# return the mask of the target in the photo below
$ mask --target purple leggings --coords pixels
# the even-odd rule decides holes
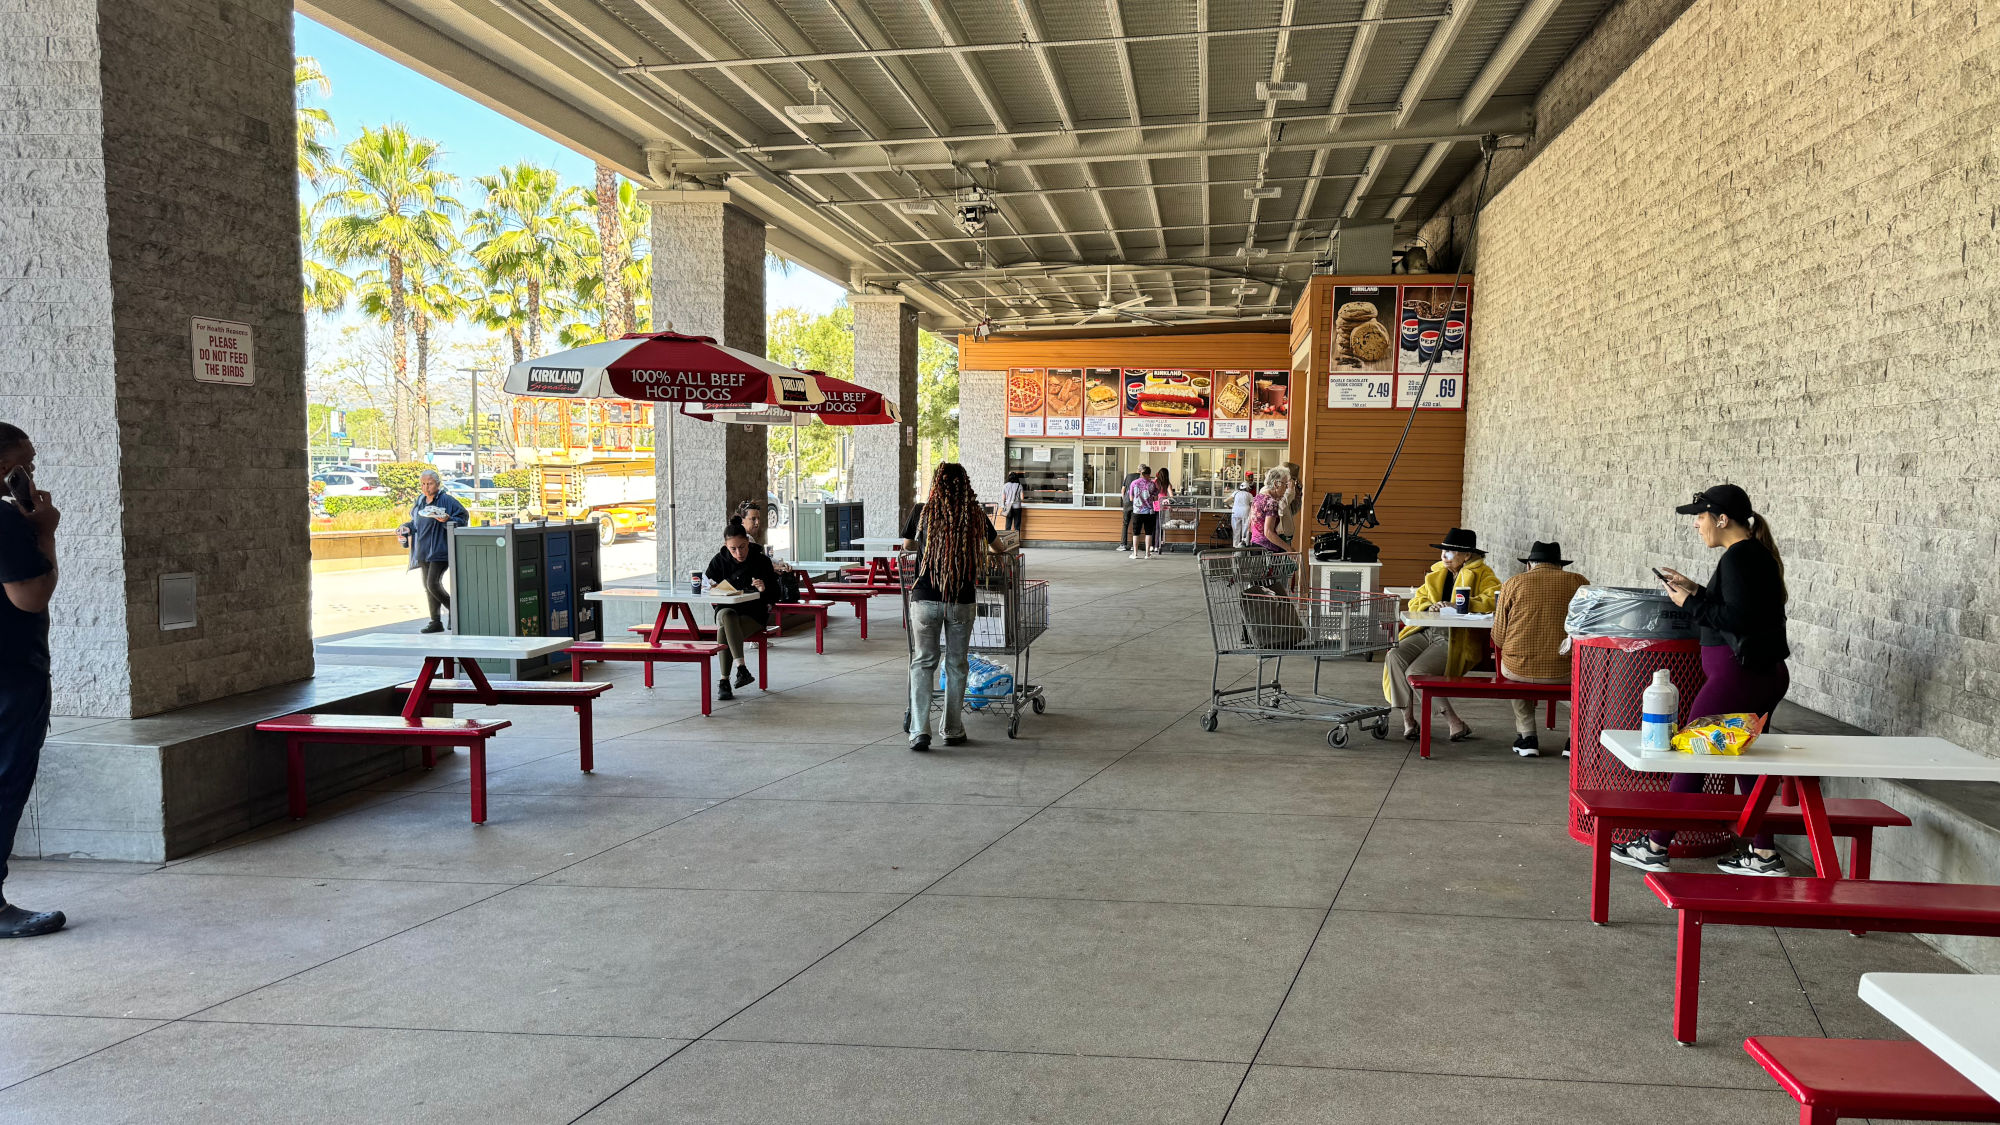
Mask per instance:
[[[1726,644],[1701,647],[1702,666],[1707,680],[1695,697],[1688,712],[1690,719],[1728,713],[1770,714],[1788,692],[1790,680],[1787,665],[1781,662],[1766,671],[1749,671],[1740,666]],[[1674,774],[1668,791],[1687,793],[1704,791],[1707,775]],[[1758,834],[1751,843],[1754,847],[1765,850],[1775,849],[1773,834],[1767,832]],[[1748,794],[1755,778],[1743,774],[1735,779],[1739,791]],[[1670,845],[1673,835],[1671,831],[1657,831],[1652,834],[1654,840],[1663,846]]]

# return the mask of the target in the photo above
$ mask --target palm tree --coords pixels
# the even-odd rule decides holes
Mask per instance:
[[[629,330],[630,321],[624,318],[625,302],[616,300],[618,293],[616,281],[621,275],[626,249],[620,211],[620,183],[614,170],[600,163],[595,166],[595,190],[594,197],[598,242],[598,276],[604,281],[598,298],[605,303],[601,321],[604,338],[613,338]]]
[[[367,130],[343,149],[340,163],[329,169],[334,182],[316,206],[333,215],[320,228],[317,246],[341,266],[356,261],[383,263],[387,298],[385,311],[391,327],[395,391],[397,457],[405,460],[414,448],[414,419],[409,412],[407,269],[438,266],[448,258],[456,244],[451,219],[462,207],[450,193],[456,179],[438,167],[440,148],[435,142],[412,137],[401,124],[392,124]]]
[[[295,85],[297,173],[317,185],[332,159],[332,152],[321,137],[333,131],[332,119],[326,109],[302,105],[306,93],[315,90],[321,98],[330,95],[331,83],[313,56],[295,56]]]
[[[327,314],[340,310],[352,294],[355,284],[354,279],[313,258],[310,252],[316,241],[310,208],[302,203],[300,207],[300,227],[301,247],[305,252],[302,258],[304,301],[306,311]]]
[[[650,244],[651,224],[650,206],[639,199],[637,186],[628,181],[619,184],[619,217],[625,251],[618,284],[621,320],[627,331],[646,331],[650,326],[651,272]]]
[[[468,316],[473,308],[474,292],[465,271],[452,256],[436,265],[414,260],[405,267],[406,305],[410,317],[415,347],[415,373],[409,384],[414,414],[411,429],[421,428],[423,450],[433,448],[431,399],[428,371],[432,330]],[[362,310],[378,319],[386,319],[391,296],[386,280],[379,271],[371,271],[360,280]]]
[[[525,357],[523,340],[526,325],[525,302],[521,288],[509,285],[488,284],[483,287],[473,300],[469,315],[472,322],[488,330],[505,335],[511,350],[513,363],[520,363]]]
[[[476,180],[486,193],[481,207],[473,213],[467,232],[481,240],[471,251],[485,273],[489,285],[520,286],[528,351],[540,354],[546,297],[574,284],[576,278],[587,271],[590,231],[582,217],[590,207],[581,188],[562,186],[556,171],[524,162]]]

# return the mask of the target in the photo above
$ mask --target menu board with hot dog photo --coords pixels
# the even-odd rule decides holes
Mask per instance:
[[[1122,376],[1118,368],[1106,369],[1087,369],[1084,373],[1084,396],[1083,437],[1118,437],[1121,431]]]
[[[1051,437],[1075,437],[1083,434],[1084,372],[1080,369],[1050,369],[1045,377],[1044,392],[1045,435]]]
[[[1203,438],[1209,436],[1209,394],[1213,380],[1210,372],[1202,371],[1125,369],[1123,436],[1130,438]]]
[[[1404,286],[1402,290],[1396,325],[1397,351],[1397,370],[1406,373],[1422,372],[1428,364],[1435,373],[1461,374],[1466,371],[1469,352],[1469,287],[1459,286],[1454,294],[1453,286]]]
[[[1007,432],[1009,436],[1042,436],[1044,432],[1043,408],[1044,404],[1044,371],[1040,369],[1013,369],[1007,375],[1006,388]]]
[[[1395,370],[1396,358],[1394,328],[1397,306],[1397,288],[1393,286],[1336,286],[1333,290],[1333,307],[1330,364],[1333,372],[1387,372]]]

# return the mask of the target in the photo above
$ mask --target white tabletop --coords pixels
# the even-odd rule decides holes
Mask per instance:
[[[724,594],[709,593],[706,588],[698,595],[685,586],[675,585],[666,587],[636,586],[611,587],[587,592],[583,595],[586,600],[604,601],[609,600],[634,600],[656,603],[667,602],[691,604],[734,605],[757,600],[759,595],[755,592]]]
[[[1419,612],[1402,612],[1401,617],[1403,624],[1424,627],[1492,629],[1494,614],[1472,614],[1442,613],[1428,610]]]
[[[1378,569],[1383,565],[1380,561],[1372,562],[1364,562],[1327,559],[1311,559],[1311,565],[1317,567],[1352,569]]]
[[[849,540],[854,544],[861,547],[880,548],[894,548],[903,541],[899,536],[871,536],[869,537],[859,537]]]
[[[571,637],[514,637],[459,635],[446,633],[420,634],[373,633],[344,639],[321,642],[321,647],[344,654],[396,656],[418,659],[429,657],[466,659],[521,660],[562,652],[576,642]]]
[[[1859,996],[1989,1095],[2000,1099],[2000,1014],[2000,975],[1865,973],[1860,979]]]
[[[828,559],[841,559],[845,560],[862,559],[868,559],[874,557],[882,557],[883,552],[862,550],[835,550],[823,552]]]
[[[1604,730],[1600,737],[1601,744],[1629,768],[1646,772],[1813,777],[1859,777],[2000,782],[2000,759],[1982,756],[1939,738],[1764,733],[1742,755],[1642,754],[1639,750],[1640,731]]]

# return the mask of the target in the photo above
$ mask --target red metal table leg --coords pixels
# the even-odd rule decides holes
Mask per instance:
[[[1418,689],[1420,713],[1420,756],[1427,760],[1431,755],[1432,711],[1429,689]]]
[[[306,789],[302,743],[298,735],[288,735],[286,739],[287,759],[288,802],[290,817],[295,820],[304,819],[306,812]]]
[[[1673,1026],[1673,1036],[1679,1043],[1692,1045],[1695,1041],[1700,979],[1701,940],[1701,919],[1697,911],[1683,909],[1679,920]]]
[[[576,705],[575,709],[578,719],[579,728],[580,768],[582,772],[592,772],[594,768],[594,745],[592,708],[591,701],[587,700]]]
[[[426,713],[430,688],[439,668],[439,657],[425,657],[418,677],[412,688],[402,712],[402,717],[407,720],[415,720]]]
[[[485,764],[486,739],[480,738],[472,741],[470,748],[470,787],[471,791],[470,804],[471,821],[476,824],[483,824],[487,818],[487,784]]]
[[[673,608],[677,603],[663,601],[660,605],[652,630],[647,636],[648,643],[656,645],[660,642]],[[648,680],[649,687],[652,681]]]
[[[1589,918],[1594,924],[1603,925],[1608,924],[1608,905],[1610,866],[1609,848],[1612,844],[1612,831],[1603,817],[1593,818],[1591,847],[1592,857]]]
[[[711,715],[712,709],[712,666],[709,660],[705,658],[699,661],[701,688],[701,706],[702,714],[706,717]]]
[[[466,672],[483,704],[490,706],[498,705],[499,700],[486,675],[476,660],[469,659],[465,661]]]
[[[867,600],[863,599],[854,603],[859,627],[860,639],[867,640],[868,634]]]
[[[1815,877],[1823,879],[1841,879],[1842,874],[1830,824],[1817,778],[1803,777],[1796,780],[1800,806],[1815,867]]]
[[[769,691],[770,687],[769,670],[769,655],[768,638],[760,635],[757,642],[759,655],[759,687],[761,691]]]
[[[1780,786],[1781,779],[1770,775],[1759,775],[1733,827],[1733,831],[1737,836],[1747,839],[1756,835]]]

